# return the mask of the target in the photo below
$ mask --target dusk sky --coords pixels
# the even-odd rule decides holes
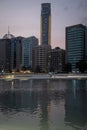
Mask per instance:
[[[76,24],[86,24],[87,26],[87,0],[0,0],[0,38],[2,38],[4,34],[6,34],[8,31],[8,25],[10,28],[10,33],[14,35],[15,36],[20,36],[29,37],[33,35],[37,37],[40,41],[40,23],[41,7],[41,3],[51,3],[51,13],[52,17],[51,19],[52,23],[51,32],[51,44],[53,48],[57,46],[62,47],[60,48],[65,48],[65,27],[68,26]]]

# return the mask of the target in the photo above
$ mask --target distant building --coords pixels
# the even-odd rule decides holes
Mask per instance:
[[[78,63],[80,60],[84,60],[86,59],[87,61],[87,40],[86,42],[87,38],[86,32],[87,27],[81,24],[76,25],[67,27],[66,28],[66,63],[70,63],[72,68],[72,71],[78,70],[76,68],[77,61]]]
[[[37,46],[33,48],[32,55],[32,67],[33,71],[38,72],[38,71],[43,72],[47,72],[48,70],[48,53],[51,49],[51,46],[47,45],[43,45],[45,46]]]
[[[11,66],[12,70],[15,70],[19,71],[21,69],[22,65],[22,41],[23,37],[15,37],[17,38],[12,38],[11,41]]]
[[[0,68],[1,72],[3,69],[6,73],[7,72],[11,71],[11,39],[15,37],[11,34],[10,33],[8,28],[8,33],[4,35],[2,39],[0,41]]]
[[[63,72],[64,71],[65,59],[65,50],[61,49],[58,47],[54,48],[56,49],[51,49],[51,51],[49,53],[49,71],[59,72]]]
[[[48,53],[51,48],[51,4],[49,3],[42,3],[41,6],[41,19],[40,34],[40,46],[38,46],[34,47],[32,54],[32,59],[33,59],[32,63],[32,67],[33,71],[47,72],[48,70]]]
[[[85,26],[85,50],[86,62],[87,60],[87,26]]]
[[[51,4],[49,3],[43,3],[41,6],[41,30],[40,34],[41,36],[40,37],[40,41],[41,45],[51,45]]]
[[[16,51],[17,39],[16,38],[12,38],[11,41],[11,70],[15,69],[16,71]]]
[[[27,38],[23,38],[22,43],[22,66],[27,67],[31,67],[32,65],[32,51],[33,47],[37,46],[38,44],[38,39],[35,37],[34,36]]]
[[[11,69],[11,40],[9,39],[1,39],[0,42],[0,71],[2,71],[9,72]]]
[[[5,34],[3,37],[3,39],[10,39],[15,38],[12,34],[8,33],[9,34]]]
[[[16,50],[16,70],[19,70],[20,71],[22,67],[22,41],[23,37],[17,37],[17,41]]]
[[[11,39],[16,37],[10,33],[9,28],[8,26],[8,33],[3,36],[3,39]]]

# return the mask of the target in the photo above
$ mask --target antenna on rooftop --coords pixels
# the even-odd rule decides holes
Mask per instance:
[[[10,33],[10,29],[8,25],[8,36]]]

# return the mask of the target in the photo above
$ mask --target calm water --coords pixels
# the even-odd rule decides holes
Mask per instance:
[[[87,130],[87,80],[32,80],[22,81],[18,80],[10,81],[0,80],[0,130]]]

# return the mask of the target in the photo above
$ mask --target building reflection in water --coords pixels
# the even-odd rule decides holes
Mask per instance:
[[[86,83],[87,81],[85,80],[69,80],[71,81],[67,82],[67,89],[65,99],[65,119],[66,125],[72,126],[73,128],[81,130],[80,129],[80,128],[85,126],[87,123],[87,98]]]
[[[38,118],[38,125],[40,129],[41,130],[52,130],[52,128],[58,129],[58,126],[61,119],[61,125],[62,123],[63,127],[67,126],[71,127],[76,130],[81,130],[80,128],[85,126],[87,123],[87,81],[85,80],[77,80],[73,79],[75,80],[30,80],[24,81],[18,80],[8,81],[0,80],[0,115],[2,115],[6,116],[11,114],[11,115],[15,116],[15,113],[26,113],[26,115],[36,117],[36,118],[35,122]],[[62,128],[62,130],[64,129],[65,130],[65,128]],[[59,114],[59,111],[60,112],[62,113]],[[56,123],[56,127],[55,125]]]
[[[50,84],[49,80],[45,81],[47,80],[43,81],[42,82],[40,85],[41,86],[42,84],[43,91],[40,91],[39,96],[40,111],[39,115],[40,119],[40,129],[43,130],[50,130],[50,121],[49,123],[50,117],[48,116],[50,116],[51,102],[50,95],[48,90],[50,86]]]
[[[35,115],[37,116],[38,114],[39,121],[39,125],[41,130],[50,130],[50,124],[51,126],[50,117],[51,109],[52,105],[51,102],[58,105],[63,99],[64,101],[65,89],[65,82],[62,83],[61,81],[57,82],[59,81],[40,80],[29,80],[25,81],[16,80],[12,81],[0,81],[0,112],[1,112],[5,115],[14,114],[20,112],[25,112],[35,116]],[[61,86],[62,84],[62,88]]]

